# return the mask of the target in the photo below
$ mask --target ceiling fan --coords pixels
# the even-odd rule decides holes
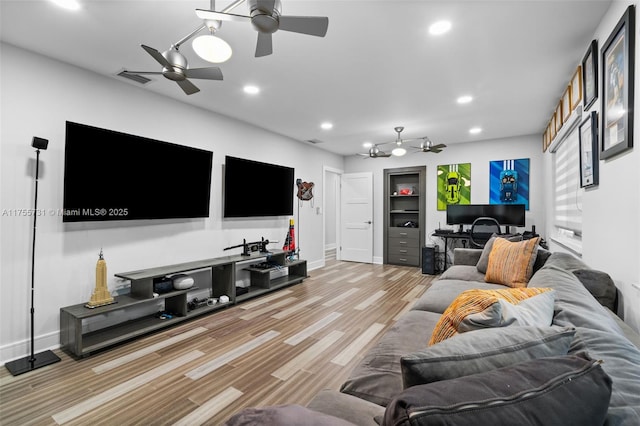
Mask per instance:
[[[416,148],[421,152],[428,152],[439,153],[447,145],[441,144],[433,145],[432,141],[426,136],[420,138],[410,139],[401,139],[401,133],[404,129],[404,127],[400,126],[393,128],[397,133],[397,137],[395,143],[397,147],[392,150],[392,154],[397,156],[401,156],[406,154],[406,150],[403,146],[403,143],[421,140],[420,147],[411,147]]]
[[[378,145],[374,145],[369,149],[368,153],[358,153],[357,155],[363,156],[365,158],[384,158],[389,157],[393,154],[384,152],[379,149]]]
[[[442,149],[446,147],[446,145],[444,144],[440,144],[434,145],[432,141],[427,137],[424,137],[417,152],[429,152],[438,153],[442,151]]]
[[[238,0],[221,12],[217,12],[213,10],[196,9],[196,14],[200,19],[208,20],[250,22],[258,34],[255,57],[267,56],[273,53],[272,40],[272,34],[279,30],[294,32],[321,37],[325,37],[328,27],[328,17],[294,16],[281,15],[281,0],[246,0],[250,12],[248,16],[229,13],[225,12],[243,1]]]
[[[144,45],[140,46],[159,63],[163,67],[161,71],[157,72],[151,71],[131,71],[125,70],[124,72],[130,74],[148,74],[161,75],[170,80],[175,81],[186,94],[189,95],[199,92],[201,90],[191,82],[188,78],[214,80],[223,80],[223,76],[220,68],[216,67],[197,68],[189,69],[187,60],[178,50],[179,44],[174,44],[166,51],[161,53],[157,50],[151,47]]]

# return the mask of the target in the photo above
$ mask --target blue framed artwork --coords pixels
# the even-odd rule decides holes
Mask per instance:
[[[509,160],[490,161],[489,204],[525,204],[525,210],[529,210],[529,193],[530,159],[513,159]]]

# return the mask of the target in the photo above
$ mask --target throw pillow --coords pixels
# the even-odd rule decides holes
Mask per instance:
[[[443,380],[447,380],[488,371],[512,365],[516,363],[538,358],[567,355],[576,332],[574,328],[553,326],[549,327],[523,326],[522,327],[490,328],[459,334],[423,350],[401,357],[401,364],[403,384],[405,389],[412,386]]]
[[[527,284],[532,274],[537,252],[536,249],[539,242],[539,237],[519,242],[512,242],[502,239],[496,239],[490,252],[485,281],[487,282],[506,285],[510,287],[526,287]]]
[[[442,341],[460,332],[459,326],[467,316],[483,312],[488,309],[494,311],[493,305],[503,300],[515,305],[524,300],[530,297],[542,294],[553,290],[549,288],[531,288],[516,288],[496,290],[487,290],[473,289],[462,292],[447,308],[440,318],[433,331],[432,335],[428,344],[431,345]],[[524,325],[537,325],[535,324],[521,324]]]
[[[606,273],[601,271],[590,269],[579,269],[572,272],[580,281],[584,286],[600,304],[608,308],[615,313],[617,309],[617,290],[615,284],[610,276]]]
[[[522,241],[522,235],[517,235],[506,237],[500,237],[496,234],[493,234],[491,238],[487,242],[484,247],[479,259],[476,265],[477,271],[486,274],[489,259],[489,255],[492,249],[494,241],[498,238],[504,238],[512,242],[517,242]]]
[[[458,332],[461,333],[485,328],[496,327],[503,327],[513,325],[521,325],[550,326],[553,318],[555,297],[555,289],[541,294],[537,295],[521,301],[516,305],[500,299],[486,310],[469,315],[462,319],[458,327]]]
[[[605,423],[611,395],[612,379],[605,373],[600,364],[581,354],[542,358],[523,362],[510,366],[482,373],[410,387],[398,395],[386,408],[383,425],[519,425],[523,426],[548,424],[567,425],[601,425]]]
[[[294,404],[287,405],[271,406],[255,408],[245,408],[228,419],[224,426],[243,426],[266,425],[290,425],[299,424],[304,419],[303,424],[311,426],[353,426],[353,424],[337,417],[314,411],[302,406]]]

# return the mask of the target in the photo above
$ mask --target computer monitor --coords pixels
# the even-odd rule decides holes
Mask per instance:
[[[463,205],[457,204],[447,205],[447,225],[471,225],[479,217],[494,217],[501,225],[508,226],[512,226],[525,227],[525,204],[471,204]]]

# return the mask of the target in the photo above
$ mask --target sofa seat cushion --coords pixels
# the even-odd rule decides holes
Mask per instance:
[[[499,289],[506,289],[503,285],[487,283],[483,281],[469,281],[454,279],[443,280],[442,279],[432,282],[432,284],[414,304],[411,309],[438,313],[442,314],[462,292],[471,289],[484,289],[488,290]]]
[[[459,334],[439,343],[417,352],[401,357],[403,384],[405,388],[412,386],[443,380],[447,380],[509,366],[524,361],[545,357],[567,355],[575,334],[575,328],[524,326],[522,327],[490,328]]]
[[[498,238],[494,241],[493,246],[489,255],[488,264],[485,276],[485,281],[498,284],[503,284],[510,287],[526,287],[527,284],[533,273],[533,267],[535,262],[539,237],[519,242],[511,242],[505,239]]]
[[[493,326],[524,325],[537,325],[546,326],[550,325],[553,315],[553,290],[546,288],[512,288],[496,290],[485,290],[473,289],[465,291],[458,296],[445,311],[435,327],[429,343],[430,346],[460,333],[474,329]],[[518,303],[531,302],[519,307]],[[545,296],[538,298],[533,301],[534,296]],[[543,295],[543,293],[551,293],[548,295]]]
[[[511,366],[459,378],[410,387],[397,396],[387,407],[383,421],[384,425],[521,425],[604,425],[611,392],[611,380],[598,363],[586,357],[568,355],[561,357],[551,357],[522,362]]]
[[[409,354],[425,348],[434,328],[440,317],[440,314],[423,311],[408,311],[395,323],[367,353],[362,360],[354,369],[347,380],[341,385],[340,391],[363,399],[379,405],[384,406],[397,394],[403,390],[400,360],[403,355]]]
[[[373,419],[380,418],[384,415],[384,407],[356,397],[351,395],[328,389],[324,389],[317,393],[311,401],[307,404],[307,408],[322,413],[334,416],[360,426],[375,426],[379,424]]]
[[[475,281],[484,282],[484,273],[480,273],[475,266],[471,265],[453,265],[443,272],[439,278],[441,280],[447,280],[454,279],[466,281]]]

